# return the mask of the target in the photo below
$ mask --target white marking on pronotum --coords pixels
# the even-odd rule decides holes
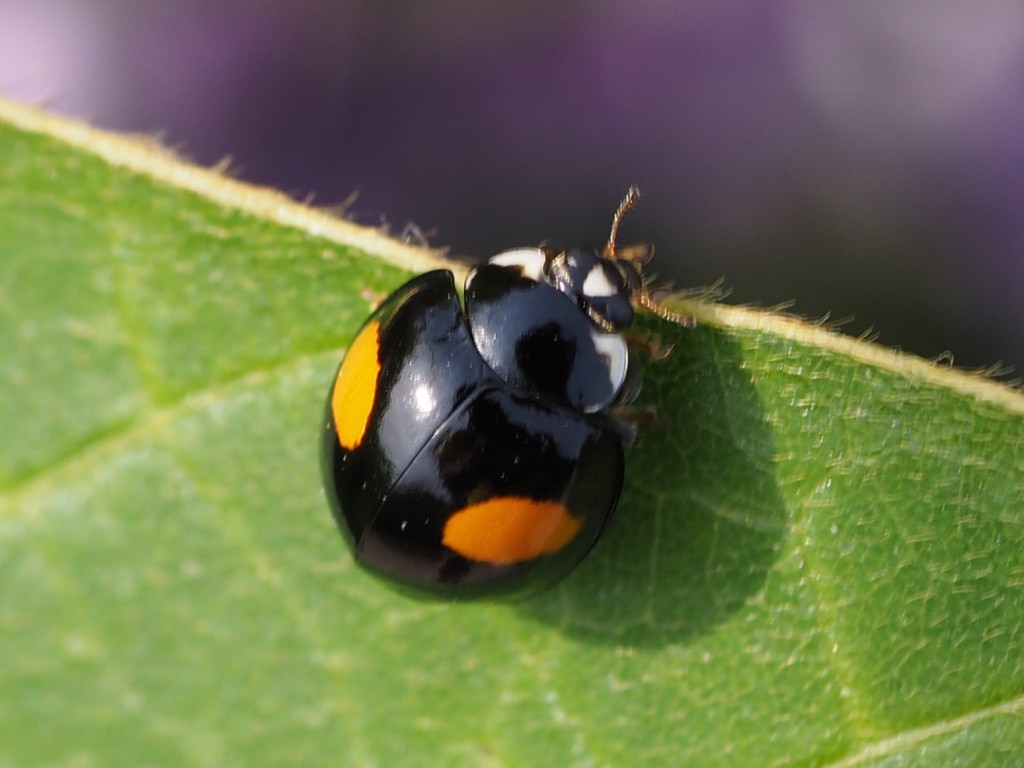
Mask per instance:
[[[618,334],[603,333],[595,330],[590,334],[596,350],[604,358],[606,362],[612,396],[608,402],[590,405],[585,410],[593,412],[606,407],[617,394],[625,382],[628,362],[628,349],[625,339]]]
[[[616,295],[619,291],[610,278],[603,265],[595,265],[588,273],[584,281],[582,288],[582,295],[589,297],[607,297]]]
[[[523,275],[536,281],[541,281],[546,258],[545,254],[542,250],[535,248],[522,248],[504,251],[489,259],[490,264],[509,267],[518,267]]]

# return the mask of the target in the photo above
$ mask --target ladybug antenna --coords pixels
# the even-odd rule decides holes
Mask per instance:
[[[664,306],[663,302],[668,295],[667,290],[659,289],[652,291],[642,289],[635,294],[635,300],[638,305],[651,312],[662,319],[686,327],[692,327],[696,324],[693,316],[671,310]]]
[[[634,207],[640,196],[640,191],[636,185],[631,185],[628,190],[625,196],[620,203],[613,217],[609,239],[604,251],[603,256],[614,260],[616,252],[616,241],[620,223],[625,213]]]

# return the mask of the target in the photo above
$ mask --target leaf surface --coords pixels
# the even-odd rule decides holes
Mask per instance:
[[[420,603],[394,593],[353,566],[330,519],[320,486],[317,451],[324,396],[342,351],[377,299],[433,258],[262,191],[181,164],[153,149],[2,103],[0,130],[0,603],[0,766],[74,765],[705,765],[1016,765],[1024,758],[1024,400],[1018,392],[769,313],[693,303],[681,305],[699,318],[693,331],[648,317],[641,327],[674,347],[666,361],[645,363],[642,404],[656,410],[628,455],[627,485],[615,522],[591,556],[560,587],[519,605]]]

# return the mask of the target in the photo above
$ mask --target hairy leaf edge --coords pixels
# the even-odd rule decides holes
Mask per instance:
[[[183,161],[152,138],[121,135],[0,98],[0,119],[23,131],[45,135],[99,157],[113,165],[196,194],[218,204],[360,250],[413,273],[443,267],[464,274],[466,267],[443,259],[443,249],[427,249],[402,243],[378,229],[361,226],[293,199],[276,190],[257,186],[226,177],[220,168],[203,168]],[[1016,414],[1024,414],[1024,393],[1019,389],[985,377],[982,373],[961,370],[849,336],[803,319],[771,311],[711,303],[697,299],[673,298],[672,309],[694,317],[699,322],[725,328],[768,333],[792,341],[850,357],[854,360],[956,391],[996,405]]]

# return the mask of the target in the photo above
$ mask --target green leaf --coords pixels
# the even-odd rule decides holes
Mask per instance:
[[[509,765],[1020,765],[1024,749],[1024,398],[1014,390],[770,313],[691,302],[680,305],[699,319],[693,331],[649,317],[641,327],[675,347],[665,361],[646,363],[642,405],[656,409],[628,456],[628,481],[616,520],[592,555],[559,588],[521,604],[416,602],[400,596],[353,566],[331,522],[320,487],[317,452],[323,400],[337,360],[374,299],[436,259],[277,196],[180,163],[156,149],[5,103],[0,106],[0,767],[56,765]]]

